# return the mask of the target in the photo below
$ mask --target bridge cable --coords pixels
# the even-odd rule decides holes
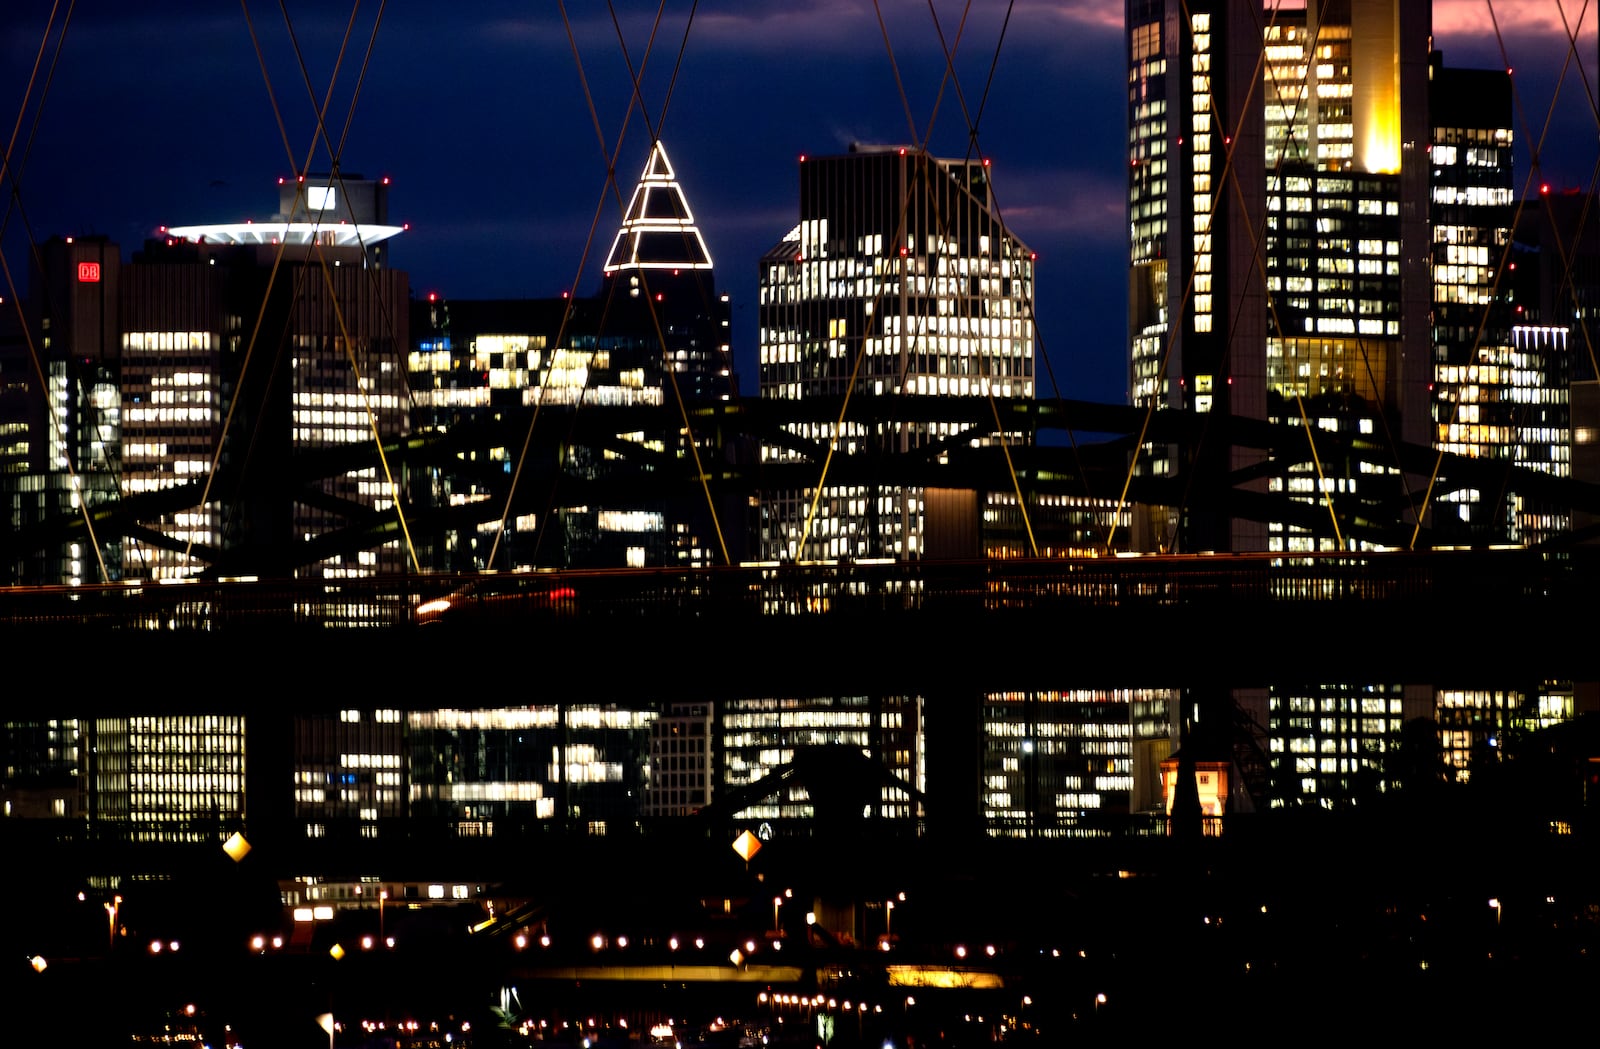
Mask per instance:
[[[297,164],[261,45],[248,8],[248,0],[240,0],[249,36],[258,61],[279,135],[297,179],[296,207],[304,196],[304,172],[315,152],[316,138],[314,133],[304,166]],[[238,384],[242,387],[244,376],[249,372],[271,297],[289,245],[286,236],[278,245],[263,294],[239,370]],[[216,478],[225,440],[238,406],[238,398],[232,398],[224,416],[198,505],[203,511]],[[186,561],[193,546],[192,532],[184,554]],[[297,273],[293,301],[298,300],[300,278]],[[343,53],[342,46],[337,60],[342,63]],[[309,245],[304,261],[310,261]],[[350,37],[347,29],[345,41]]]
[[[532,441],[554,370],[555,355],[565,343],[567,331],[576,311],[576,289],[581,285],[588,258],[604,208],[609,185],[603,185],[577,267],[557,331],[551,362],[533,392],[533,408],[515,464],[512,481],[507,493],[485,566],[492,568],[506,530]],[[568,13],[563,0],[557,0],[581,86],[603,158],[607,161],[608,183],[614,180],[616,155],[609,152]],[[536,526],[533,557],[537,558],[549,517],[555,504],[555,486],[560,479],[555,478]],[[624,132],[634,110],[630,104],[624,115],[622,127]]]
[[[1161,389],[1170,365],[1173,351],[1182,332],[1182,320],[1186,306],[1193,296],[1196,279],[1195,267],[1191,265],[1189,274],[1176,311],[1176,318],[1168,321],[1169,330],[1152,391],[1147,401],[1144,419],[1133,447],[1129,465],[1118,500],[1106,549],[1109,553],[1113,549],[1114,537],[1136,473],[1139,458],[1145,448],[1147,436],[1162,397]],[[1234,151],[1238,148],[1243,120],[1249,108],[1248,99],[1256,91],[1266,69],[1264,34],[1262,46],[1257,55],[1256,66],[1250,78],[1245,103],[1240,108],[1239,121],[1225,145],[1224,168],[1219,177],[1225,182],[1232,179],[1242,200],[1243,190],[1237,186],[1237,176],[1233,162]],[[1194,35],[1193,22],[1185,1],[1180,9],[1184,24],[1179,31]],[[1208,225],[1214,222],[1221,200],[1221,194],[1213,194],[1208,215]],[[1262,231],[1257,230],[1253,254],[1260,266],[1259,245]],[[1270,24],[1276,24],[1282,0],[1277,0],[1272,10]],[[1175,532],[1162,539],[1163,550],[1175,544]],[[1215,110],[1216,98],[1214,91],[1208,91],[1214,113],[1220,122],[1222,114]],[[1315,459],[1314,437],[1307,427],[1307,439],[1313,443],[1312,454]],[[1314,36],[1310,46],[1314,48],[1317,37]],[[1323,24],[1318,20],[1318,35]],[[1291,123],[1289,131],[1292,140],[1293,128]],[[1306,89],[1303,85],[1300,92],[1304,96]],[[1231,331],[1229,341],[1231,347],[1232,335]],[[1303,407],[1301,413],[1304,420]]]
[[[804,557],[805,549],[816,521],[827,477],[843,431],[846,416],[866,354],[866,341],[864,332],[852,360],[850,373],[844,387],[839,411],[832,427],[817,484],[814,488],[793,557],[797,560]],[[878,0],[874,0],[874,7],[903,109],[907,118],[912,143],[923,142],[919,155],[907,159],[916,169],[915,179],[924,182],[928,179],[927,141],[932,131],[931,119],[926,135],[919,136],[889,35]],[[908,214],[913,196],[908,192],[901,202],[894,239],[897,244],[907,241]],[[872,314],[876,317],[883,293],[875,288]],[[900,276],[904,279],[909,266],[909,261],[901,263]],[[922,333],[913,333],[912,353]],[[901,259],[910,259],[903,245]]]
[[[284,0],[278,2],[308,97],[317,115],[312,151],[315,152],[315,139],[320,138],[329,155],[331,171],[349,201],[341,168],[342,153],[359,99],[361,83],[369,67],[386,0],[381,0],[346,119],[339,147],[335,149],[327,130],[326,115],[360,7],[360,0],[355,0],[327,89],[319,107],[302,51]],[[364,413],[366,417],[413,569],[420,572],[421,567],[404,513],[405,501],[391,470],[367,383],[361,371],[323,245],[313,236],[315,253]],[[357,222],[357,235],[365,269],[379,305],[379,313],[387,319],[388,311],[383,308],[381,288],[376,275],[365,263],[365,246],[361,241]],[[396,360],[403,370],[404,359]]]
[[[0,170],[11,184],[5,219],[0,225],[0,235],[8,224],[13,205],[22,217],[31,255],[44,271],[37,243],[21,201],[20,168],[25,165],[61,53],[75,7],[75,0],[69,4],[57,36],[57,41],[35,111],[35,117],[19,166],[12,163],[17,141],[60,8],[59,0],[54,0],[18,111],[17,119],[0,162]],[[52,436],[63,434],[67,428],[52,397],[42,359],[24,312],[22,299],[4,251],[0,249],[0,265],[4,270],[6,285],[18,315],[19,323],[45,406]],[[89,503],[90,492],[80,477],[73,452],[69,447],[63,458],[90,543],[94,549],[102,581],[111,582],[95,529]]]
[[[921,140],[917,155],[910,160],[916,167],[918,181],[925,184],[930,180],[931,159],[928,148],[944,89],[954,80],[953,49],[958,46],[971,6],[970,0],[963,14],[954,45],[947,44],[935,12],[934,23],[946,60],[946,68],[926,131],[919,136],[880,5],[875,2],[875,9],[895,81],[914,141]],[[802,557],[815,524],[828,473],[837,450],[851,399],[856,391],[861,369],[866,355],[866,336],[863,332],[856,346],[849,375],[844,387],[840,410],[833,424],[819,479],[814,488],[794,557]],[[999,436],[1017,492],[1019,505],[1029,537],[1030,549],[1037,551],[1027,513],[1003,432]],[[905,240],[912,197],[909,193],[901,203],[895,238],[896,242]],[[904,357],[899,378],[899,400],[909,396],[905,389],[910,362],[909,354]],[[968,115],[969,142],[967,161],[969,163],[977,127]],[[998,431],[1002,431],[991,383],[989,399]],[[877,305],[882,299],[882,291],[874,291],[872,316],[878,314]],[[966,108],[957,79],[955,90],[965,113]],[[937,200],[930,197],[929,206],[938,216],[939,212]],[[915,343],[923,337],[922,332],[913,333],[913,345],[911,353],[915,353]],[[995,69],[992,64],[985,92],[985,100]],[[948,219],[938,218],[940,228],[948,228]],[[999,48],[997,44],[994,63],[998,62]],[[997,213],[993,218],[1005,228]],[[1009,24],[1010,10],[1009,6],[1005,23]]]
[[[954,43],[947,43],[933,0],[928,0],[928,8],[945,60],[946,68],[938,96],[941,100],[946,84],[950,85],[954,91],[968,130],[966,152],[962,162],[969,165],[978,146],[978,134],[984,108],[987,102],[1015,2],[1008,3],[976,115],[970,111],[954,66],[954,55],[964,32],[971,2],[964,8]],[[986,384],[986,397],[995,425],[995,439],[1002,452],[1027,539],[1030,556],[1039,557],[1038,544],[1006,431],[1001,421],[995,393],[996,382],[991,381]],[[991,181],[986,179],[989,201],[993,203],[995,217],[1002,229],[1007,229]],[[1030,307],[1037,292],[1037,280],[1035,274],[1030,280],[1031,291],[1028,297]],[[908,358],[901,379],[902,397],[909,363]],[[938,101],[930,118],[929,135],[938,109]]]
[[[640,268],[638,275],[646,305],[660,349],[663,369],[670,383],[697,476],[700,482],[724,564],[732,563],[706,473],[673,362],[670,357],[655,298],[650,289],[645,268]],[[640,81],[643,74],[643,65],[636,71],[629,55],[613,3],[608,0],[621,51],[632,82],[632,105],[636,102],[650,138],[652,160],[660,142],[659,128],[664,121],[681,67],[698,4],[695,0],[690,10],[659,118],[653,126],[644,100]],[[607,181],[615,193],[622,221],[626,220],[626,208],[616,181],[614,163]],[[620,151],[621,136],[617,143]]]
[[[651,124],[649,112],[644,106],[639,80],[642,76],[661,24],[665,6],[664,1],[657,13],[643,60],[635,72],[613,6],[612,17],[624,58],[634,82],[633,91],[615,147],[607,157],[607,178],[593,218],[574,282],[575,287],[581,280],[604,207],[605,199],[608,193],[618,201],[619,209],[623,207],[622,195],[615,179],[615,168],[636,103],[651,135],[653,153],[659,138]],[[730,558],[709,490],[709,478],[700,463],[699,450],[689,423],[685,406],[669,361],[665,360],[666,342],[652,296],[647,294],[648,306],[662,353],[663,369],[669,377],[679,401],[680,413],[696,467],[696,471],[701,480],[725,563]],[[603,154],[607,153],[604,133],[599,124],[599,119],[570,20],[562,3],[561,12],[590,115]],[[515,492],[523,471],[540,408],[545,399],[541,396],[536,399],[533,418],[525,435],[512,484],[490,556],[491,565],[503,533]],[[665,118],[667,108],[681,65],[694,15],[691,10],[668,89],[668,101],[663,105],[661,119]],[[576,309],[576,295],[570,301],[556,340],[559,347],[564,342],[567,325]],[[542,539],[554,499],[553,489],[546,503],[545,522],[541,522],[535,544],[535,555]],[[541,381],[540,391],[547,389],[554,370],[547,370]],[[609,298],[604,313],[609,315],[610,303]],[[601,325],[603,331],[604,319],[602,315]],[[575,417],[571,425],[576,425]]]

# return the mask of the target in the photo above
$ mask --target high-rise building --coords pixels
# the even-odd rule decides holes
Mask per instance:
[[[421,529],[418,539],[425,565],[465,571],[479,568],[688,566],[722,562],[722,549],[743,550],[732,530],[720,531],[701,492],[649,499],[619,479],[664,473],[662,459],[684,464],[704,442],[677,425],[668,432],[619,432],[605,450],[578,443],[523,461],[527,414],[543,406],[640,405],[677,408],[729,398],[733,385],[729,353],[729,298],[716,292],[711,258],[663,147],[656,142],[627,207],[604,268],[601,289],[592,297],[484,301],[450,300],[434,294],[412,305],[417,340],[409,359],[415,430],[440,434],[472,428],[484,438],[453,461],[426,468],[412,479],[412,497],[438,524]],[[592,494],[580,504],[547,508],[548,487],[560,477]]]
[[[1423,444],[1429,437],[1427,137],[1428,7],[1394,0],[1336,0],[1287,10],[1248,0],[1129,0],[1130,393],[1135,404],[1270,420],[1359,441],[1370,435]],[[1185,490],[1224,491],[1239,484],[1263,485],[1296,501],[1387,501],[1401,487],[1398,472],[1327,459],[1284,467],[1262,464],[1260,453],[1229,444],[1225,427],[1208,427],[1192,446],[1150,444],[1139,450],[1139,472],[1152,477],[1189,476]],[[1281,521],[1260,523],[1179,505],[1147,511],[1135,539],[1147,549],[1296,551],[1363,543],[1353,536],[1313,540],[1307,529]]]
[[[1003,439],[956,422],[916,421],[919,400],[956,396],[1032,397],[1034,390],[1034,254],[1005,227],[994,205],[987,160],[942,160],[915,148],[857,146],[846,156],[801,159],[799,223],[761,261],[759,314],[760,396],[788,400],[848,397],[893,398],[909,421],[849,424],[837,435],[832,421],[789,424],[789,441],[764,443],[761,454],[766,463],[821,462],[831,441],[844,454],[863,458],[921,451],[936,460],[944,447]],[[922,557],[929,510],[924,488],[865,479],[837,485],[818,477],[816,487],[772,489],[762,495],[761,556],[776,560]]]
[[[1556,330],[1513,323],[1518,257],[1511,247],[1515,209],[1511,75],[1499,70],[1464,70],[1445,67],[1436,53],[1431,72],[1431,208],[1435,307],[1433,323],[1435,444],[1440,450],[1566,476],[1567,394],[1566,354]],[[1480,485],[1455,487],[1435,494],[1434,528],[1444,542],[1481,543],[1537,542],[1558,528],[1559,508],[1539,505],[1520,494]]]
[[[1511,225],[1511,93],[1506,73],[1450,70],[1430,50],[1430,5],[1393,0],[1332,0],[1284,5],[1248,0],[1129,0],[1130,393],[1135,404],[1216,413],[1295,426],[1312,438],[1314,455],[1265,462],[1266,453],[1228,445],[1225,426],[1205,427],[1194,443],[1141,447],[1136,469],[1148,478],[1187,476],[1182,491],[1266,490],[1286,507],[1282,520],[1246,521],[1228,511],[1178,506],[1137,511],[1134,540],[1145,549],[1309,552],[1382,546],[1384,537],[1354,527],[1364,520],[1410,526],[1426,512],[1441,543],[1527,541],[1555,521],[1549,511],[1518,500],[1496,509],[1497,493],[1453,482],[1430,493],[1427,476],[1403,476],[1397,456],[1356,458],[1355,449],[1409,444],[1517,464],[1559,463],[1565,383],[1547,339],[1513,331]],[[1324,680],[1235,689],[1231,700],[1262,728],[1276,802],[1328,806],[1384,786],[1384,764],[1405,720],[1435,713],[1432,686]],[[1296,502],[1332,521],[1315,527],[1290,512]]]
[[[663,354],[669,398],[692,402],[729,399],[737,383],[732,372],[728,298],[716,292],[712,259],[662,141],[655,141],[603,266],[603,285],[600,295],[612,317],[613,328],[657,337]]]
[[[1538,196],[1522,202],[1516,232],[1511,276],[1514,287],[1513,368],[1511,376],[1497,375],[1502,384],[1509,382],[1517,405],[1511,460],[1516,464],[1593,483],[1600,474],[1594,469],[1594,451],[1600,420],[1596,407],[1596,291],[1600,286],[1600,216],[1592,193],[1540,185]],[[1576,528],[1580,533],[1593,524],[1593,515],[1577,512],[1555,500],[1513,499],[1505,511],[1512,541],[1533,544]]]
[[[118,246],[104,237],[53,237],[37,253],[22,325],[12,326],[17,311],[7,306],[5,331],[0,333],[0,512],[14,534],[40,533],[38,541],[18,548],[19,558],[0,572],[0,578],[20,583],[73,584],[121,578],[122,537],[96,535],[91,528],[64,540],[56,522],[87,520],[84,510],[113,501],[119,493],[121,416],[117,352],[120,257]]]
[[[383,266],[384,242],[403,230],[387,223],[388,181],[349,175],[280,180],[280,212],[268,221],[172,227],[164,239],[151,241],[123,275],[124,489],[143,492],[202,478],[219,466],[246,480],[233,490],[213,485],[210,500],[165,522],[166,543],[130,543],[128,573],[155,578],[192,574],[203,564],[222,563],[233,574],[280,574],[286,569],[330,579],[401,570],[409,559],[399,539],[372,550],[359,540],[341,544],[336,534],[370,515],[394,512],[398,482],[375,467],[360,468],[284,490],[288,457],[406,434],[410,422],[404,352],[409,343],[407,275]],[[273,564],[269,551],[313,547],[319,551],[303,565]]]
[[[0,497],[14,531],[40,524],[40,548],[6,569],[14,580],[75,583],[123,578],[168,580],[211,571],[224,575],[310,573],[329,578],[401,569],[404,555],[398,540],[373,550],[363,537],[340,539],[394,510],[395,488],[374,466],[293,483],[290,458],[406,433],[410,414],[402,349],[407,345],[406,275],[382,267],[383,242],[402,230],[386,223],[387,180],[324,176],[280,181],[280,212],[268,221],[168,228],[125,264],[116,245],[101,238],[56,238],[45,245],[35,269],[24,337],[0,337],[0,459],[6,466]],[[185,487],[195,498],[180,509],[143,515],[132,535],[95,535],[89,525],[67,542],[52,538],[48,523],[120,497],[145,496]]]

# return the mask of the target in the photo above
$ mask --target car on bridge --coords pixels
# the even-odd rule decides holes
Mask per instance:
[[[412,612],[416,626],[430,626],[459,622],[478,622],[550,615],[571,616],[578,612],[578,591],[572,586],[560,581],[515,575],[506,577],[488,576],[468,582],[443,596],[419,601]]]

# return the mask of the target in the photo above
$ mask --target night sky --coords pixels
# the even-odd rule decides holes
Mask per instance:
[[[844,152],[851,143],[927,143],[938,154],[964,156],[969,140],[961,102],[979,121],[979,153],[992,159],[995,193],[1008,226],[1038,253],[1038,332],[1055,377],[1039,367],[1038,393],[1120,403],[1126,400],[1125,126],[1123,5],[1113,0],[1016,1],[977,0],[967,5],[949,0],[667,0],[641,87],[714,257],[720,289],[733,295],[735,358],[745,392],[755,392],[757,258],[796,223],[798,156]],[[383,13],[342,156],[345,173],[392,177],[391,220],[412,225],[391,247],[391,264],[408,271],[415,295],[435,291],[453,298],[536,297],[593,289],[620,215],[604,176],[630,106],[624,44],[636,68],[645,58],[658,3],[618,0],[614,10],[598,0],[563,0],[573,37],[562,22],[562,0],[367,0],[359,6],[326,121],[339,142],[377,14]],[[276,208],[276,179],[301,167],[313,144],[315,113],[280,6],[261,0],[77,0],[42,111],[38,105],[67,0],[5,0],[0,18],[0,118],[21,159],[21,200],[33,235],[102,233],[119,242],[126,257],[160,226],[268,217]],[[1433,5],[1436,43],[1451,65],[1494,68],[1504,63],[1492,22],[1497,19],[1522,97],[1518,181],[1560,84],[1542,177],[1557,187],[1589,186],[1595,164],[1595,125],[1575,66],[1560,80],[1567,40],[1557,0],[1441,0]],[[312,86],[325,92],[350,18],[350,2],[285,0]],[[636,111],[628,124],[615,169],[625,201],[646,157],[650,134]],[[1595,7],[1566,0],[1569,21],[1585,10],[1578,43],[1589,82],[1596,83]],[[14,214],[2,242],[15,279],[23,282],[26,239]],[[31,100],[17,116],[53,5],[57,20]],[[939,35],[953,47],[962,96],[940,86],[945,66]],[[272,82],[270,96],[252,39],[252,25]],[[660,114],[681,48],[681,63],[664,120]],[[329,153],[319,146],[308,168],[327,171]],[[288,151],[271,103],[281,109]]]

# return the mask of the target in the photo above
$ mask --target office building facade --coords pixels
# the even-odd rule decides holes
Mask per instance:
[[[653,772],[648,757],[656,710],[612,704],[550,704],[499,708],[413,710],[405,714],[409,813],[415,824],[431,833],[466,838],[568,833],[596,837],[636,834],[641,826],[641,800],[649,793]]]
[[[170,227],[135,258],[126,275],[123,342],[125,399],[139,403],[137,417],[125,419],[124,443],[137,445],[138,456],[124,465],[129,485],[147,491],[221,472],[235,483],[209,485],[210,500],[163,523],[166,540],[129,553],[147,578],[186,576],[219,561],[229,574],[294,575],[329,580],[403,570],[410,559],[402,539],[372,545],[360,534],[376,517],[395,517],[399,486],[381,465],[337,471],[286,489],[282,478],[289,460],[407,434],[410,423],[404,352],[409,343],[406,274],[385,267],[385,242],[404,230],[387,222],[388,181],[350,175],[279,180],[279,212],[267,221]],[[292,564],[273,564],[269,551],[298,547]]]
[[[1428,399],[1427,144],[1428,11],[1392,0],[1350,0],[1286,10],[1241,0],[1193,3],[1129,0],[1130,393],[1135,404],[1282,422],[1349,443],[1388,433],[1391,439],[1425,444],[1429,435]],[[1140,449],[1136,470],[1153,479],[1188,474],[1187,489],[1226,490],[1238,483],[1308,503],[1331,503],[1349,519],[1362,504],[1388,501],[1403,487],[1397,469],[1377,469],[1330,454],[1274,468],[1259,451],[1230,445],[1219,425],[1189,447],[1150,444]],[[1136,527],[1137,542],[1146,549],[1303,551],[1363,545],[1363,539],[1284,521],[1253,522],[1221,511],[1191,511],[1181,505],[1151,511]]]
[[[838,819],[865,820],[872,826],[916,834],[925,811],[920,798],[926,787],[926,758],[923,716],[925,702],[922,696],[836,695],[807,697],[759,697],[727,699],[721,706],[719,791],[741,800],[728,815],[779,831],[806,833],[817,818],[828,829],[838,829]]]
[[[1160,766],[1175,749],[1179,691],[1164,689],[1075,690],[989,693],[983,699],[983,768],[982,817],[985,834],[994,837],[1039,838],[1087,838],[1119,835],[1138,825],[1130,817],[1157,812],[1161,803]]]
[[[1004,226],[994,206],[987,161],[939,159],[913,148],[859,146],[843,157],[801,158],[799,223],[761,259],[759,315],[760,395],[777,399],[893,398],[916,421],[916,403],[940,397],[1032,397],[1034,390],[1033,253]],[[857,460],[920,451],[938,461],[943,446],[1010,440],[1014,437],[970,432],[962,423],[931,421],[849,423],[840,434],[831,420],[792,424],[787,441],[763,443],[761,459],[776,468],[806,463],[820,471],[815,484],[773,487],[761,495],[760,549],[764,559],[788,561],[848,558],[922,558],[928,508],[923,487],[880,484],[868,477],[837,485],[819,475],[829,444]]]
[[[87,721],[86,768],[89,781],[89,818],[92,831],[99,837],[145,844],[181,844],[220,843],[244,826],[246,815],[246,718],[234,714],[176,714],[97,718]]]
[[[0,516],[16,535],[37,534],[38,538],[19,547],[14,563],[0,567],[0,578],[16,583],[73,585],[121,578],[124,545],[121,536],[98,536],[86,511],[117,499],[122,452],[117,343],[121,262],[119,246],[104,237],[54,237],[44,243],[33,258],[32,283],[21,315],[9,304],[0,325]],[[76,534],[63,540],[63,523],[70,522]]]
[[[125,263],[117,245],[102,238],[55,238],[40,251],[26,313],[26,330],[0,339],[0,458],[6,467],[0,497],[14,531],[40,530],[39,544],[6,569],[20,581],[72,583],[136,579],[168,581],[202,575],[297,575],[333,579],[404,568],[402,542],[372,543],[373,518],[393,519],[397,489],[379,467],[367,466],[294,480],[299,461],[408,431],[409,413],[402,348],[407,344],[406,277],[382,266],[383,242],[402,230],[385,223],[387,181],[322,177],[280,181],[280,213],[265,221],[166,228]],[[99,536],[81,508],[134,497],[140,520],[115,535]],[[74,517],[84,517],[70,541],[57,538]]]
[[[595,296],[493,301],[451,300],[434,294],[412,305],[416,341],[408,359],[416,431],[481,435],[458,459],[424,467],[411,478],[412,498],[430,516],[419,537],[424,563],[438,569],[693,566],[723,562],[728,548],[743,551],[735,528],[723,530],[702,493],[686,484],[653,498],[643,491],[673,486],[666,474],[695,477],[694,454],[704,445],[688,428],[618,433],[603,453],[591,442],[523,444],[543,407],[648,406],[679,409],[728,399],[734,386],[729,353],[729,297],[716,292],[712,260],[663,146],[657,142],[626,208]],[[547,508],[546,494],[559,483],[589,496]]]
[[[293,719],[293,819],[309,838],[378,838],[385,829],[393,829],[406,814],[406,771],[402,712],[394,708],[363,709],[351,707],[324,714],[297,714]]]
[[[1136,511],[1134,543],[1144,550],[1265,550],[1291,554],[1397,545],[1420,522],[1444,545],[1538,541],[1560,523],[1560,510],[1465,481],[1431,486],[1427,475],[1403,475],[1398,456],[1355,455],[1355,449],[1413,445],[1561,473],[1566,421],[1564,357],[1514,304],[1511,90],[1506,72],[1450,70],[1431,49],[1429,7],[1395,0],[1336,0],[1287,6],[1248,0],[1130,0],[1126,7],[1129,53],[1130,391],[1134,404],[1282,423],[1306,433],[1312,453],[1269,463],[1264,452],[1228,446],[1225,427],[1205,427],[1194,446],[1147,444],[1138,450],[1135,471],[1150,478],[1187,477],[1182,491],[1264,491],[1298,511],[1264,522],[1179,506]],[[1382,769],[1406,719],[1435,715],[1432,692],[1385,683],[1281,682],[1233,699],[1264,726],[1276,803],[1333,805],[1385,784]],[[1369,527],[1401,517],[1386,536]]]

